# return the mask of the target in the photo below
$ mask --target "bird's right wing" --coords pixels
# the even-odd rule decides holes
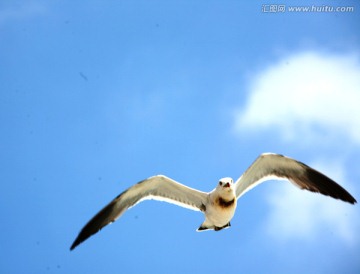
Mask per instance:
[[[126,210],[140,202],[147,199],[151,199],[169,202],[192,210],[203,211],[209,194],[188,187],[177,182],[163,175],[159,175],[151,177],[136,184],[126,190],[119,195],[106,206],[89,221],[80,232],[78,236],[75,240],[70,249],[73,250],[78,245],[107,225],[113,222],[121,216]]]

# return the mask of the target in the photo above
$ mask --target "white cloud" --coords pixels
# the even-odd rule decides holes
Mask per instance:
[[[271,208],[271,212],[266,221],[266,226],[269,234],[274,238],[280,241],[286,241],[290,239],[311,240],[315,239],[325,231],[329,231],[333,232],[334,237],[339,238],[349,245],[354,246],[359,242],[358,231],[360,227],[360,221],[358,217],[359,211],[357,207],[328,197],[296,189],[290,184],[284,183],[270,193],[268,199]],[[311,165],[338,181],[353,194],[351,186],[345,183],[346,181],[343,168],[339,164],[333,163],[329,165],[319,161]]]
[[[328,140],[334,137],[345,137],[353,143],[360,144],[360,64],[357,55],[340,56],[319,54],[312,52],[306,52],[287,57],[262,72],[254,78],[247,103],[244,108],[236,113],[236,126],[238,130],[248,129],[266,129],[273,128],[280,131],[280,136],[289,141],[296,139],[300,135],[304,139],[312,142],[322,140],[325,135]]]
[[[280,139],[297,144],[302,143],[310,146],[309,152],[314,152],[317,147],[315,143],[332,150],[336,147],[341,147],[334,163],[329,163],[329,159],[313,161],[313,166],[332,178],[343,186],[356,198],[356,187],[346,184],[348,168],[342,161],[347,161],[348,156],[343,148],[345,144],[350,144],[352,152],[360,143],[360,63],[357,55],[340,56],[319,54],[312,52],[305,52],[287,57],[258,74],[250,87],[249,97],[243,108],[236,113],[236,129],[242,133],[250,130],[257,132],[271,129],[275,129],[279,134]],[[296,189],[290,183],[282,183],[274,187],[267,197],[270,212],[265,224],[269,234],[280,241],[292,239],[313,240],[325,231],[331,231],[337,237],[350,245],[357,244],[360,240],[357,232],[360,228],[359,210],[357,206],[353,206],[331,198]],[[322,157],[317,153],[317,159]],[[334,140],[338,141],[334,147]],[[297,145],[292,147],[296,149]]]

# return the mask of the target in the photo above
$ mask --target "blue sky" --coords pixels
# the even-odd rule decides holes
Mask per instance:
[[[129,186],[152,175],[163,174],[192,187],[205,191],[213,190],[219,178],[230,176],[237,179],[262,151],[281,153],[302,161],[320,170],[344,186],[359,200],[360,112],[358,106],[360,99],[360,4],[356,1],[288,1],[285,12],[268,12],[268,4],[277,5],[281,2],[201,1],[35,1],[1,1],[0,6],[0,99],[2,188],[0,199],[2,231],[0,238],[0,273],[9,273],[230,273],[359,273],[360,269],[360,216],[359,207],[296,189],[288,182],[268,182],[247,193],[238,203],[238,208],[230,229],[219,232],[195,233],[196,229],[203,220],[202,214],[161,202],[144,201],[70,253],[69,247],[85,223],[108,202]],[[355,7],[353,12],[291,12],[286,9],[291,5]]]

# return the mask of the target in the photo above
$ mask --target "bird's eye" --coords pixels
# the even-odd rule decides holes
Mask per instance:
[[[223,183],[220,181],[219,180],[219,184],[221,187]]]

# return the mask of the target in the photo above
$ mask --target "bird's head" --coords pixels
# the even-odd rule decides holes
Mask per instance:
[[[232,192],[234,188],[233,189],[234,184],[233,183],[233,179],[229,177],[225,177],[225,178],[220,179],[218,184],[216,188],[220,193],[227,193]]]

